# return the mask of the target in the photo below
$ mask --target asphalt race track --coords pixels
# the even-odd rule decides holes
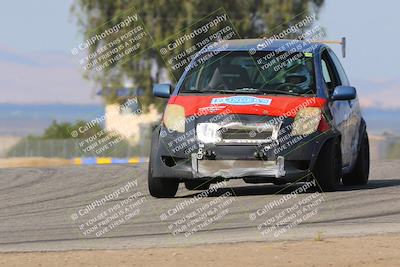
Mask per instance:
[[[176,199],[156,199],[149,196],[146,179],[147,165],[115,165],[81,166],[50,168],[28,168],[0,169],[0,251],[32,251],[86,249],[117,249],[133,247],[182,246],[208,243],[275,240],[312,239],[319,235],[328,236],[345,236],[400,232],[400,161],[374,161],[371,167],[371,177],[368,185],[361,187],[344,187],[338,192],[319,194],[311,189],[290,199],[284,199],[305,184],[300,184],[291,186],[259,185],[246,184],[241,181],[230,181],[201,198],[192,196],[203,191],[188,191],[181,185]],[[263,229],[273,229],[259,226],[264,222],[278,220],[282,214],[290,215],[302,209],[303,213],[297,217],[305,219],[298,224],[292,223],[297,219],[293,217],[279,226],[287,230],[280,232],[274,231],[262,234]],[[203,219],[213,217],[212,221],[197,228],[198,231],[187,231],[196,224],[186,224],[197,217]],[[262,212],[264,208],[272,203],[279,204],[267,212]],[[96,207],[86,207],[92,203],[98,203]],[[310,209],[303,209],[308,202]],[[121,191],[121,187],[125,187],[125,192]],[[106,195],[110,196],[102,203]]]

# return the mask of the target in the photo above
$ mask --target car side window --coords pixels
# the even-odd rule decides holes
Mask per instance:
[[[331,81],[331,80],[328,69],[327,65],[325,61],[326,60],[322,60],[322,68],[323,76],[325,83],[330,83]]]
[[[329,53],[338,73],[339,77],[340,77],[341,85],[344,85],[348,86],[349,85],[349,81],[343,67],[342,66],[339,60],[336,55],[332,52],[330,50],[330,53]]]
[[[340,85],[340,81],[338,78],[336,70],[332,63],[328,53],[326,50],[322,53],[321,57],[321,61],[323,76],[326,85],[328,90],[329,95],[330,95],[334,92],[333,91],[336,86]]]

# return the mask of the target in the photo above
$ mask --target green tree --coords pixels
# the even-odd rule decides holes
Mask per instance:
[[[311,14],[317,14],[324,0],[250,0],[246,1],[238,0],[224,0],[220,1],[210,0],[137,0],[133,1],[123,0],[76,0],[71,9],[74,14],[85,38],[89,38],[95,34],[98,34],[124,20],[124,12],[134,7],[152,38],[156,44],[168,38],[181,31],[190,32],[194,29],[193,22],[203,18],[220,8],[226,11],[232,21],[237,32],[241,38],[252,38],[272,36],[288,28]],[[100,72],[88,71],[85,76],[96,81],[100,86],[109,86],[114,89],[122,86],[125,79],[132,80],[135,86],[145,89],[145,96],[141,98],[141,103],[144,108],[153,103],[160,107],[163,102],[152,97],[151,90],[151,84],[159,82],[160,75],[165,68],[164,62],[157,49],[153,47],[140,54],[140,56],[129,55],[129,58],[114,63],[108,68]],[[132,29],[128,28],[95,43],[88,48],[90,54],[103,45],[111,42],[119,35],[123,34]],[[118,100],[115,94],[106,97],[106,101],[113,102]],[[172,52],[178,54],[192,44],[188,42],[185,46]],[[182,69],[173,77],[168,77],[172,80],[180,76]],[[191,41],[196,43],[196,38]]]
[[[63,123],[58,123],[58,122],[54,120],[51,125],[47,128],[46,128],[42,137],[44,139],[66,139],[71,138],[71,136],[69,132],[70,127],[72,126],[71,124],[67,122]]]
[[[80,120],[74,123],[66,122],[62,123],[58,123],[58,122],[54,120],[51,125],[47,128],[45,130],[42,136],[40,137],[43,139],[67,139],[72,138],[71,133],[71,131],[76,130],[77,130],[81,127],[84,127],[87,123],[86,121]],[[80,138],[87,138],[94,135],[102,130],[100,126],[96,124],[86,131],[81,135],[80,134]]]

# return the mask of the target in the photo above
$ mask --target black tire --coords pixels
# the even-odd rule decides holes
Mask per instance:
[[[351,172],[343,176],[343,184],[346,185],[364,185],[368,183],[369,175],[370,160],[369,145],[368,135],[365,131],[365,133],[362,138],[362,142],[360,148],[354,168]]]
[[[342,162],[340,144],[338,139],[334,138],[329,140],[325,143],[321,149],[314,167],[314,171],[313,173],[318,183],[317,188],[319,190],[326,191],[328,192],[337,190],[339,186],[342,172]]]
[[[189,181],[185,181],[185,185],[186,189],[191,190],[205,190],[209,189],[210,185],[210,183],[206,181],[202,180],[196,181],[198,180],[187,180]]]
[[[149,159],[148,176],[148,188],[151,196],[158,198],[171,198],[175,196],[178,189],[179,183],[179,179],[161,178],[153,178],[153,169],[158,167],[153,163],[155,162],[154,158],[157,154],[157,148],[159,144],[158,140],[159,136],[159,128],[156,128],[153,133],[151,146],[151,150]]]

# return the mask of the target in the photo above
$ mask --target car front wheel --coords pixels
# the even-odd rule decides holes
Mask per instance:
[[[317,160],[314,167],[314,175],[318,183],[319,189],[322,191],[333,191],[337,189],[340,184],[340,182],[342,171],[342,162],[340,146],[339,140],[335,138],[327,141],[322,147]]]

